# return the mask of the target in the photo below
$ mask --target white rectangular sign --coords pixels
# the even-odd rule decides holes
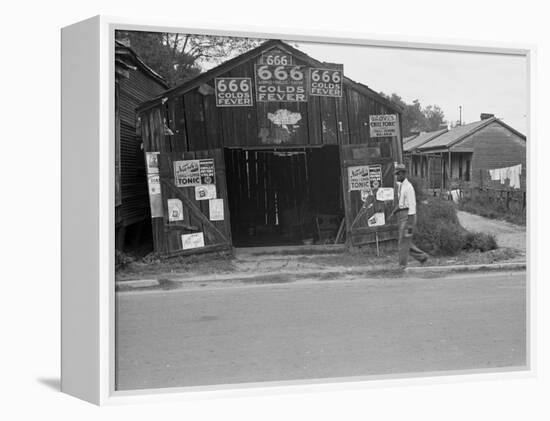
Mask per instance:
[[[394,190],[395,189],[391,188],[379,187],[376,193],[376,199],[379,201],[390,201],[394,199]]]
[[[397,115],[393,114],[386,114],[382,115],[369,115],[369,121],[370,137],[391,137],[398,136],[398,120]]]
[[[183,206],[181,200],[176,198],[172,198],[167,200],[168,208],[168,214],[169,220],[170,222],[177,221],[181,221],[184,219],[183,216]]]
[[[215,199],[217,194],[216,190],[216,186],[212,184],[208,185],[195,186],[195,197],[196,201],[203,200]]]
[[[377,226],[381,226],[385,225],[385,214],[382,212],[378,212],[368,219],[368,226],[370,227]]]
[[[204,236],[202,232],[198,232],[200,233],[187,234],[183,234],[181,237],[182,243],[182,249],[191,249],[195,248],[204,247],[205,246],[204,241]]]
[[[209,219],[212,221],[223,221],[224,219],[224,204],[223,199],[213,199],[209,201],[209,211],[210,215]]]

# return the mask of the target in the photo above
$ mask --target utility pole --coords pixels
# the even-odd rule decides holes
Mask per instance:
[[[459,109],[459,124],[461,127],[462,123],[462,107],[460,104]]]

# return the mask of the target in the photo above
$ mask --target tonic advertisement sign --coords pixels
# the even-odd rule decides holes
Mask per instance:
[[[201,160],[194,160],[174,161],[174,181],[177,187],[185,187],[214,184],[215,180],[215,174],[214,159],[203,159]]]
[[[338,97],[342,97],[343,87],[343,70],[316,68],[310,68],[309,77],[309,94],[315,96]]]
[[[255,64],[256,95],[257,102],[307,102],[306,66],[279,65]]]
[[[185,187],[192,186],[201,185],[200,166],[200,160],[186,160],[182,161],[174,161],[174,177],[175,183],[177,187]]]
[[[398,136],[398,122],[397,115],[393,114],[387,114],[383,115],[369,115],[370,138],[379,137],[391,137]]]
[[[348,167],[349,191],[353,191],[370,190],[369,167],[367,166],[352,166],[354,167]]]
[[[251,78],[245,77],[235,77],[233,78],[215,78],[215,85],[216,107],[248,106],[253,106],[252,91],[252,85]]]

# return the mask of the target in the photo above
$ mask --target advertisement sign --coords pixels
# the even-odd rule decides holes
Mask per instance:
[[[147,174],[158,174],[159,172],[159,165],[158,161],[159,157],[159,152],[146,152],[146,170]]]
[[[348,167],[349,191],[366,190],[370,190],[369,175],[369,166],[352,166],[354,167]]]
[[[262,57],[261,62],[268,65],[293,65],[293,59],[291,55],[285,52],[278,49],[274,49],[267,52],[262,53]]]
[[[252,85],[251,78],[247,77],[234,77],[232,78],[215,78],[215,87],[216,107],[248,106],[253,106],[252,91]]]
[[[205,184],[214,184],[215,180],[215,174],[214,159],[203,159],[201,160],[194,160],[174,161],[174,182],[177,187],[182,187],[197,186]]]
[[[201,159],[199,163],[199,170],[201,183],[206,185],[214,183],[215,172],[214,163],[214,159]]]
[[[279,65],[255,64],[256,98],[257,102],[307,102],[306,71],[306,66]]]
[[[177,221],[181,221],[184,219],[183,216],[183,206],[181,200],[180,200],[176,198],[172,198],[174,199],[169,199],[167,200],[168,206],[168,217],[170,222]]]
[[[204,241],[204,236],[202,232],[198,233],[186,234],[181,235],[182,244],[182,249],[191,249],[195,248],[204,247],[205,246]]]
[[[383,115],[369,115],[369,122],[370,136],[371,138],[378,137],[389,137],[398,136],[398,120],[397,115],[393,114],[387,114]]]
[[[158,174],[154,174],[152,175],[148,175],[148,179],[149,195],[151,196],[156,195],[160,195],[161,191],[160,178]]]
[[[385,214],[382,212],[378,212],[368,219],[368,225],[369,227],[386,225],[385,224]]]
[[[382,170],[381,165],[370,165],[368,168],[368,175],[371,189],[377,189],[381,187],[382,181]]]
[[[343,65],[342,70],[318,68],[310,68],[309,73],[309,94],[315,96],[338,97],[342,97],[343,89]]]
[[[376,193],[376,199],[379,201],[390,201],[394,199],[394,189],[392,188],[381,187],[380,189],[379,187]]]
[[[161,193],[161,189],[160,178],[158,174],[147,175],[148,182],[148,186],[150,202],[151,218],[164,217],[162,198]]]
[[[209,184],[211,185],[206,185],[196,186],[195,189],[195,198],[198,202],[200,200],[204,200],[215,199],[217,194],[216,190],[216,186],[213,184]]]
[[[209,201],[209,214],[210,212],[209,219],[212,221],[223,221],[224,219],[224,204],[223,199],[213,199]]]

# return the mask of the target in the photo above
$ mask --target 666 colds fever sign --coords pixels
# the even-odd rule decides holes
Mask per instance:
[[[247,106],[253,106],[252,91],[252,85],[251,78],[245,77],[230,77],[228,78],[215,78],[215,86],[216,106],[219,107]]]
[[[335,69],[310,68],[309,73],[309,89],[310,95],[315,96],[338,97],[342,97],[343,87],[343,71]]]

